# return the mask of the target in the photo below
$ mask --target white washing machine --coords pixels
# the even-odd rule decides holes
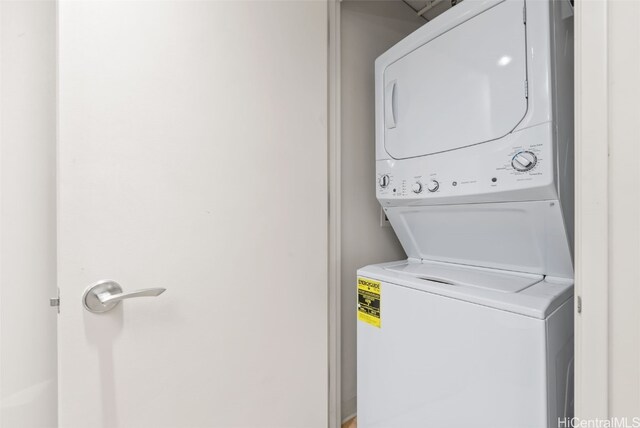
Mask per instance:
[[[567,0],[465,0],[417,30],[376,60],[376,195],[406,252],[409,260],[365,267],[358,271],[358,427],[363,428],[457,427],[530,428],[556,427],[558,418],[573,415],[573,10]]]

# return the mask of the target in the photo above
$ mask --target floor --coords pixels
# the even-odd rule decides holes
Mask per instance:
[[[357,428],[357,418],[355,417],[347,421],[342,424],[342,428]]]

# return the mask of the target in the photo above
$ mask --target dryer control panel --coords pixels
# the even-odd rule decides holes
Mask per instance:
[[[383,206],[408,205],[420,205],[527,200],[556,199],[557,195],[554,184],[553,148],[551,122],[543,124],[514,133],[498,140],[426,156],[399,160],[393,159],[377,161],[377,197]]]

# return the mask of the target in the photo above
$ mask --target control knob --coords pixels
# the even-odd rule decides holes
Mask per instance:
[[[390,183],[390,179],[389,175],[385,174],[380,177],[379,177],[378,181],[381,188],[386,188]]]
[[[436,192],[439,188],[439,182],[435,180],[431,180],[427,185],[427,190],[430,192]]]
[[[412,191],[417,194],[421,193],[423,189],[422,184],[419,182],[417,182],[412,185]]]
[[[536,165],[537,161],[537,156],[533,152],[529,151],[519,151],[512,159],[512,165],[514,169],[521,172],[525,172],[530,170]]]

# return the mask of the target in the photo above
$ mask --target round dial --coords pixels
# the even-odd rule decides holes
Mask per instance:
[[[429,192],[435,192],[439,189],[439,185],[438,181],[434,180],[432,180],[427,184],[427,188]]]
[[[417,194],[422,192],[423,188],[421,183],[419,182],[417,182],[412,185],[412,191]]]
[[[390,183],[390,177],[386,174],[379,177],[378,181],[381,188],[386,188]]]
[[[533,152],[529,151],[519,151],[512,159],[512,165],[515,170],[522,172],[528,171],[532,169],[536,165],[537,161],[537,156]]]

